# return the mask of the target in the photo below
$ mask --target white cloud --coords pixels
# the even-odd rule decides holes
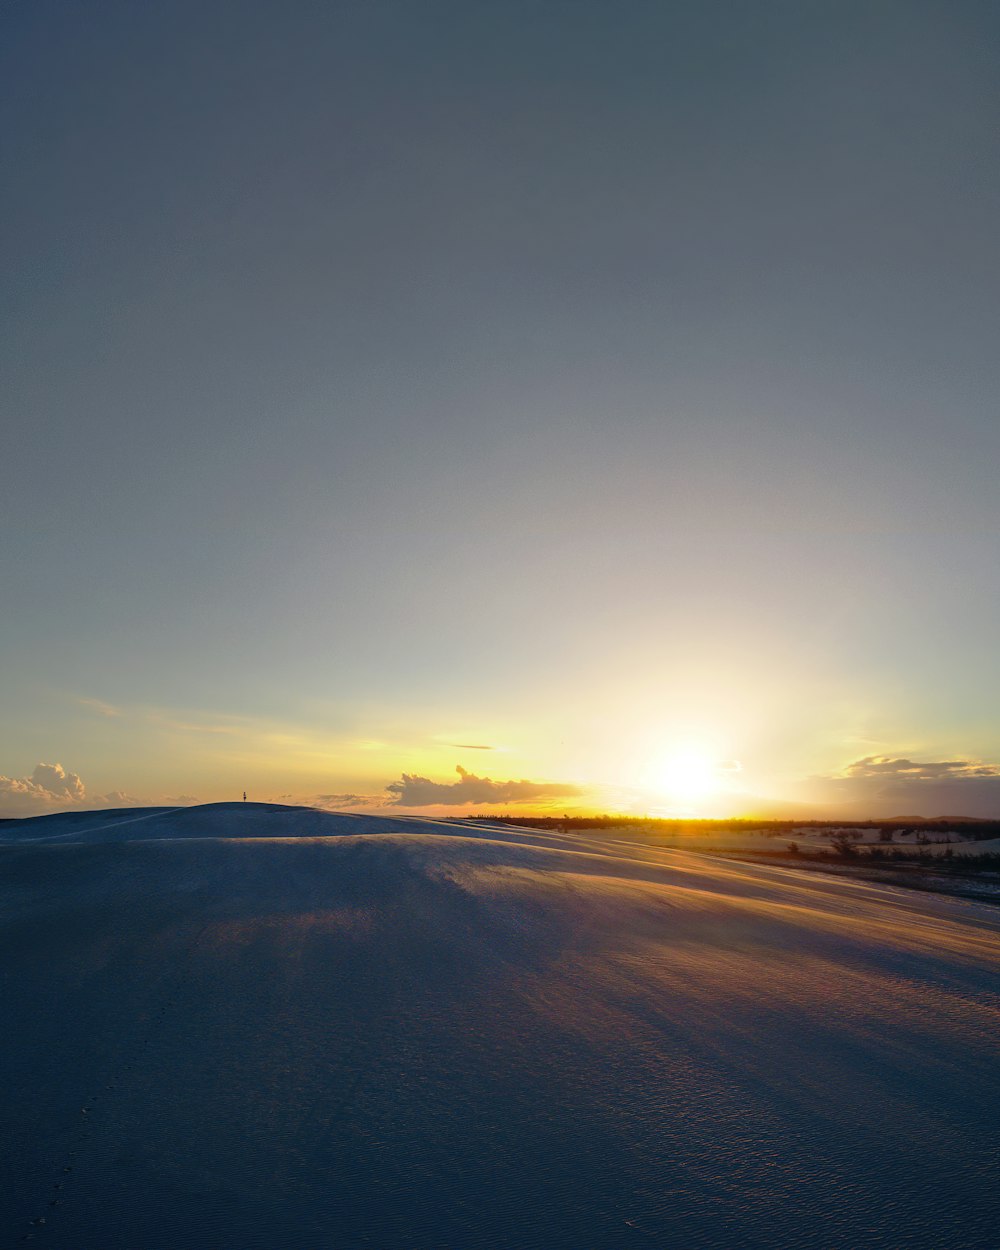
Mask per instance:
[[[87,805],[94,808],[138,805],[138,800],[122,791],[93,795],[88,799],[86,788],[80,776],[67,770],[59,763],[50,764],[39,762],[29,777],[15,778],[0,775],[0,815],[7,817],[28,817]]]
[[[84,785],[79,775],[66,771],[61,764],[38,763],[30,777],[22,778],[0,777],[0,813],[6,816],[29,816],[77,805],[85,799],[86,793]]]
[[[67,772],[60,763],[52,764],[38,763],[35,768],[30,780],[31,784],[60,798],[72,801],[82,800],[85,796],[85,787],[79,775]]]

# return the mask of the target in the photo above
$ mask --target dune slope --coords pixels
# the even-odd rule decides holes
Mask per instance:
[[[995,1179],[1000,1153],[1000,913],[986,906],[685,853],[517,830],[347,816],[250,804],[71,815],[0,826],[0,967],[4,1012],[0,1242],[86,1250],[408,1248],[824,1247],[994,1248],[1000,1219]]]

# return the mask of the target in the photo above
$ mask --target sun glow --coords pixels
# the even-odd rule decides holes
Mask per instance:
[[[668,800],[685,805],[695,805],[715,795],[719,788],[718,771],[716,765],[708,755],[693,749],[687,749],[674,752],[653,764],[647,772],[647,785]]]

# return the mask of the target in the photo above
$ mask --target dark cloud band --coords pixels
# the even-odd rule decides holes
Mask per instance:
[[[387,786],[391,806],[418,807],[436,805],[460,806],[470,804],[503,804],[580,795],[580,787],[564,783],[550,783],[521,780],[499,781],[469,773],[459,765],[455,768],[460,780],[452,783],[438,783],[427,778],[403,773],[401,780]]]

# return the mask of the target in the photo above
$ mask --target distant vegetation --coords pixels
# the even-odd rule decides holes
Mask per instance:
[[[859,821],[736,819],[674,819],[601,814],[597,816],[523,816],[492,813],[472,815],[455,819],[489,822],[501,821],[510,825],[563,832],[579,832],[596,829],[626,829],[636,834],[668,836],[710,834],[719,832],[757,834],[766,837],[788,837],[805,830],[828,831],[832,839],[854,830],[864,831],[879,830],[881,842],[892,843],[895,836],[913,835],[918,843],[931,840],[927,835],[938,834],[978,841],[1000,837],[1000,820],[984,820],[961,818],[922,819],[904,818]]]
[[[627,839],[656,844],[703,843],[696,849],[730,858],[749,860],[793,859],[804,866],[853,865],[859,870],[898,867],[904,870],[931,870],[940,876],[967,877],[1000,871],[1000,855],[995,852],[954,854],[947,844],[1000,838],[1000,820],[902,818],[851,822],[818,820],[670,819],[614,815],[543,817],[479,814],[457,819],[506,824],[567,834],[606,831]],[[759,847],[711,845],[711,837],[722,833],[761,839]],[[774,846],[772,840],[782,838],[781,846]]]

